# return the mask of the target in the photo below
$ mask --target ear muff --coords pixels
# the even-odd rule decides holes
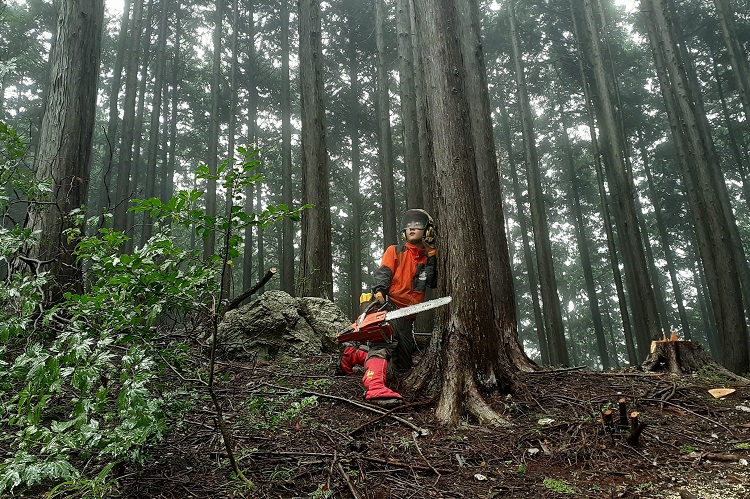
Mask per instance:
[[[435,240],[436,232],[434,226],[435,225],[430,224],[427,228],[425,232],[425,235],[423,239],[426,243],[430,245],[434,244]]]

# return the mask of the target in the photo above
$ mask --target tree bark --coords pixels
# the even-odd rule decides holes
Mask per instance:
[[[417,119],[419,155],[423,208],[435,218],[439,220],[439,214],[434,210],[433,203],[435,188],[435,161],[433,155],[431,134],[427,122],[427,116],[425,86],[420,50],[419,51],[420,39],[416,24],[414,0],[409,0],[411,17],[410,15],[411,31],[413,35],[413,61],[415,80],[416,112]]]
[[[539,295],[539,289],[534,260],[530,244],[528,224],[523,209],[524,203],[515,160],[510,131],[510,125],[505,102],[500,102],[499,111],[505,146],[509,159],[509,164],[514,192],[514,196],[516,207],[516,214],[522,239],[523,248],[527,271],[529,290],[532,302],[535,329],[539,346],[541,363],[545,365],[550,365],[548,343],[546,337]]]
[[[586,41],[592,66],[593,83],[596,89],[594,96],[595,107],[605,146],[605,164],[609,167],[610,191],[612,196],[616,222],[626,270],[625,280],[633,307],[633,317],[637,325],[636,334],[641,355],[645,355],[651,340],[661,337],[661,326],[653,288],[649,278],[649,270],[644,251],[642,235],[640,230],[636,212],[633,181],[629,174],[623,153],[625,149],[622,132],[619,128],[614,105],[610,93],[611,83],[604,66],[594,8],[591,0],[582,0]]]
[[[502,199],[502,189],[498,172],[498,162],[495,145],[483,51],[478,6],[475,2],[457,2],[456,10],[463,62],[466,71],[464,82],[472,131],[476,170],[482,208],[482,222],[485,235],[485,248],[490,276],[490,286],[496,319],[502,325],[498,332],[501,341],[499,345],[520,369],[532,370],[535,366],[526,355],[518,339],[514,285],[508,249],[503,209],[498,209],[498,199]]]
[[[507,424],[506,420],[490,409],[480,394],[479,389],[510,388],[520,394],[524,389],[515,376],[516,371],[511,359],[490,343],[501,328],[493,313],[489,274],[485,253],[485,231],[474,223],[482,208],[475,164],[472,134],[487,132],[472,129],[465,81],[467,70],[463,62],[470,55],[462,53],[460,37],[467,34],[460,32],[457,16],[457,0],[417,0],[415,4],[417,24],[422,43],[421,49],[428,100],[429,119],[437,168],[437,202],[440,206],[442,232],[440,242],[442,250],[440,262],[441,292],[455,297],[451,305],[438,311],[441,326],[433,336],[426,359],[412,373],[410,381],[422,387],[440,388],[436,418],[445,424],[458,424],[464,409],[483,423]]]
[[[82,282],[80,267],[72,253],[78,240],[71,240],[63,233],[67,229],[81,226],[69,217],[85,203],[88,186],[102,37],[104,4],[102,0],[67,0],[62,3],[59,10],[54,51],[51,55],[50,84],[41,130],[39,147],[34,166],[37,180],[52,179],[52,205],[33,205],[27,223],[28,229],[41,231],[40,244],[32,256],[43,261],[53,260],[50,271],[57,281],[48,298],[56,302],[67,289],[81,292]]]
[[[212,177],[217,174],[218,162],[218,146],[220,130],[219,102],[220,98],[221,62],[224,0],[217,0],[215,4],[215,13],[212,50],[213,48],[212,67],[210,86],[210,100],[211,104],[209,128],[207,140],[208,144],[206,164]],[[210,217],[217,217],[217,181],[213,178],[209,178],[206,183],[206,214]],[[214,255],[216,242],[215,234],[209,234],[203,241],[203,259],[209,259]]]
[[[354,2],[350,2],[348,13],[348,50],[350,87],[349,110],[349,133],[351,141],[351,164],[352,168],[350,186],[351,220],[351,238],[349,283],[350,287],[349,293],[350,315],[355,318],[359,312],[359,297],[362,291],[362,247],[361,234],[362,230],[361,217],[360,178],[361,159],[360,152],[360,125],[359,121],[360,93],[358,82],[359,69],[357,43],[355,38],[357,30],[354,11]]]
[[[672,121],[676,144],[682,147],[682,157],[683,175],[695,222],[698,246],[704,269],[719,340],[719,357],[724,366],[734,372],[747,372],[750,367],[747,343],[748,339],[747,323],[745,319],[738,265],[733,247],[728,218],[721,201],[719,190],[726,187],[718,185],[714,167],[709,160],[710,152],[706,147],[706,141],[711,139],[700,134],[702,126],[697,115],[691,89],[677,45],[664,2],[660,0],[643,0],[642,5],[649,27],[649,37],[651,41],[665,102]]]
[[[329,169],[326,145],[326,135],[324,115],[320,10],[320,0],[299,0],[299,20],[301,119],[302,204],[312,204],[313,207],[305,211],[302,217],[301,272],[301,295],[333,299],[330,202],[329,195]]]
[[[114,229],[124,232],[127,228],[127,213],[131,195],[130,191],[131,187],[130,176],[133,150],[135,114],[137,91],[138,58],[141,43],[143,7],[143,0],[136,0],[133,9],[133,15],[129,37],[129,46],[126,53],[125,73],[126,71],[125,92],[123,106],[122,137],[119,150],[119,158],[118,162],[114,214]]]
[[[147,172],[145,182],[145,199],[156,197],[157,161],[159,134],[159,121],[161,113],[163,78],[166,54],[167,24],[168,10],[167,3],[162,1],[159,21],[158,40],[156,51],[156,56],[152,106],[150,123],[147,162]],[[144,223],[141,240],[143,245],[150,238],[153,232],[153,220],[144,212]]]
[[[281,111],[281,126],[282,196],[282,203],[291,208],[293,201],[291,131],[291,99],[289,59],[290,55],[289,40],[290,31],[289,24],[288,0],[280,0],[281,14]],[[281,277],[280,282],[281,289],[292,295],[294,294],[294,231],[291,219],[285,218],[282,223]]]
[[[549,349],[550,363],[554,365],[569,365],[569,358],[564,333],[564,329],[552,254],[548,226],[545,212],[544,197],[539,169],[531,108],[527,91],[519,39],[516,26],[514,0],[508,1],[512,55],[514,61],[518,98],[521,113],[527,177],[534,242],[541,291],[543,316]]]
[[[387,12],[384,0],[374,0],[376,16],[376,40],[378,56],[377,63],[377,102],[378,140],[383,226],[383,244],[386,248],[391,245],[396,244],[398,235],[396,213],[395,192],[393,178],[393,157],[390,118],[389,78],[387,69],[386,52],[385,27]]]
[[[130,0],[125,0],[121,19],[116,56],[109,96],[109,112],[107,130],[107,152],[105,156],[99,193],[99,206],[101,213],[110,208],[112,194],[110,186],[113,161],[116,156],[116,150],[118,143],[118,127],[119,121],[118,104],[128,35]]]
[[[417,208],[423,209],[419,155],[417,114],[416,113],[416,93],[414,76],[413,49],[410,8],[409,0],[396,0],[396,19],[400,83],[399,90],[403,131],[405,182],[406,190],[406,209]]]

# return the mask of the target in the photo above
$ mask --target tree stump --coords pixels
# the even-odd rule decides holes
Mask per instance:
[[[674,335],[671,339],[651,341],[650,354],[642,364],[642,368],[648,372],[652,372],[665,370],[674,374],[683,374],[698,371],[707,367],[716,373],[737,381],[747,382],[748,380],[733,373],[717,363],[703,348],[699,343],[688,340],[677,340]]]

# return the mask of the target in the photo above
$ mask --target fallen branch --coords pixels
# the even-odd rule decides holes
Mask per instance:
[[[351,480],[350,476],[346,472],[340,463],[341,462],[337,462],[336,464],[339,471],[342,476],[347,484],[352,495],[356,499],[362,499],[363,497],[358,490]]]
[[[418,436],[413,431],[412,435],[414,443],[420,455],[434,473],[439,477],[441,475],[439,471],[433,467],[429,460],[425,457],[419,445],[416,437]]]
[[[412,469],[416,469],[422,471],[431,471],[434,473],[438,472],[442,474],[451,474],[454,470],[441,469],[410,464],[401,462],[365,456],[360,455],[359,458],[368,461],[392,466]]]
[[[415,402],[399,406],[393,408],[373,419],[369,420],[365,422],[355,429],[349,432],[348,436],[352,436],[371,424],[391,415],[394,411],[417,406],[426,405],[431,403],[435,401],[436,397],[431,398],[423,401]]]
[[[573,367],[548,370],[528,371],[523,374],[555,374],[574,371],[582,371],[588,368],[585,366],[577,366]]]
[[[662,399],[643,398],[638,400],[641,402],[652,402],[664,404],[667,404],[691,414],[699,418],[721,427],[728,431],[730,435],[734,435],[731,429],[717,421],[699,414],[676,404]]]
[[[261,288],[276,274],[277,270],[276,268],[270,268],[264,277],[257,283],[252,287],[246,290],[234,299],[229,303],[224,311],[224,313],[228,312],[234,309],[239,307],[242,302],[253,295]]]
[[[319,397],[342,401],[361,408],[374,412],[383,416],[389,417],[407,426],[421,435],[423,435],[426,430],[423,429],[416,426],[407,420],[391,413],[391,411],[383,411],[377,407],[356,402],[352,400],[341,397],[310,391],[301,391],[302,394],[318,396]],[[258,386],[264,385],[276,389],[281,390],[287,393],[291,391],[291,389],[266,383],[265,382]]]

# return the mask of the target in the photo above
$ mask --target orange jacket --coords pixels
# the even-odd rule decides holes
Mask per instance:
[[[383,255],[381,265],[375,275],[375,283],[373,287],[373,293],[381,292],[385,295],[399,308],[423,302],[427,286],[435,289],[437,282],[436,258],[434,254],[428,257],[423,249],[407,243],[400,244],[389,246]]]

